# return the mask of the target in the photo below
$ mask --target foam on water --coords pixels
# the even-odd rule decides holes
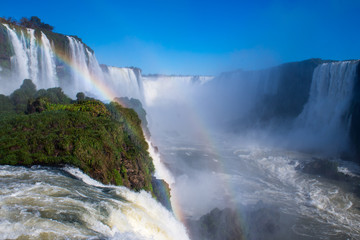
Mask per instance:
[[[309,219],[313,219],[321,223],[330,225],[333,227],[326,230],[329,236],[337,231],[341,231],[354,237],[360,237],[360,231],[358,227],[360,224],[360,215],[358,210],[353,208],[356,201],[356,207],[360,203],[354,194],[347,192],[337,185],[332,182],[314,175],[308,175],[295,170],[300,161],[305,161],[309,157],[299,153],[280,151],[267,151],[258,149],[245,156],[240,154],[239,158],[246,160],[248,165],[254,165],[254,171],[256,169],[258,178],[249,179],[247,175],[241,176],[235,181],[231,181],[240,189],[244,189],[248,188],[252,191],[243,192],[239,200],[243,204],[250,203],[249,199],[262,199],[273,204],[280,204],[284,212],[291,214],[295,212],[299,215]],[[235,155],[243,150],[234,151]],[[317,234],[321,236],[320,230]],[[246,182],[244,178],[247,178]]]
[[[174,178],[170,172],[166,167],[162,161],[159,153],[155,151],[155,149],[150,140],[146,139],[147,142],[149,146],[149,153],[153,160],[153,163],[155,167],[155,177],[158,179],[162,179],[166,181],[169,185],[171,185],[176,182],[175,181]]]
[[[148,193],[143,191],[138,193],[133,192],[124,187],[106,186],[92,179],[77,169],[69,167],[64,168],[70,175],[57,169],[45,168],[31,168],[0,166],[0,230],[2,237],[10,239],[24,237],[31,239],[47,239],[51,238],[90,239],[106,238],[121,239],[189,239],[183,225]]]

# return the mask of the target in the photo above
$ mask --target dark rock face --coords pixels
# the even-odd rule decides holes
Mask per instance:
[[[275,121],[276,123],[291,120],[297,117],[302,111],[304,106],[308,100],[314,70],[318,65],[330,61],[318,59],[311,59],[303,61],[287,63],[274,67],[262,70],[250,71],[237,71],[224,73],[207,84],[208,91],[212,93],[208,97],[214,96],[222,103],[217,107],[215,102],[214,108],[219,107],[221,113],[221,108],[227,107],[231,109],[231,115],[225,117],[232,130],[237,127],[238,131],[260,125],[261,126],[268,125]]]
[[[260,118],[263,120],[267,120],[273,118],[295,118],[300,114],[305,104],[308,100],[314,69],[320,64],[326,62],[320,59],[310,59],[305,61],[288,63],[276,67],[269,70],[271,78],[278,81],[278,85],[276,94],[269,95],[264,95],[259,107],[261,114]]]
[[[272,206],[268,206],[264,204],[260,201],[254,206],[246,213],[247,229],[247,239],[258,239],[256,240],[265,239],[276,239],[280,232],[280,220],[281,216],[278,208]]]
[[[130,108],[134,110],[138,115],[141,121],[141,125],[145,135],[148,139],[151,136],[150,131],[148,128],[148,123],[146,117],[146,112],[143,107],[141,101],[137,99],[125,97],[121,97],[114,99],[119,102],[120,102],[120,104],[127,108]]]
[[[203,215],[198,221],[188,221],[188,226],[191,238],[194,240],[201,240],[205,239],[212,240],[240,240],[245,239],[249,240],[288,239],[299,239],[291,228],[294,224],[296,220],[294,217],[281,213],[280,208],[272,205],[265,204],[261,201],[253,205],[245,206],[238,206],[237,209],[231,208],[227,208],[220,210],[217,208],[213,209],[210,213]]]
[[[152,181],[151,181],[153,189],[153,192],[159,202],[170,211],[172,211],[172,208],[170,200],[171,195],[170,194],[170,188],[168,184],[163,180],[152,177]]]
[[[338,164],[335,162],[325,159],[321,159],[315,158],[311,161],[302,163],[298,165],[295,169],[308,174],[317,175],[331,179],[338,180],[342,177],[343,174],[338,172]]]
[[[356,162],[360,163],[360,64],[358,64],[357,71],[357,75],[356,77],[355,84],[353,92],[353,97],[350,109],[350,115],[351,123],[349,131],[350,135],[350,138],[353,145],[354,151],[356,152],[356,156],[355,158]]]
[[[190,228],[191,239],[195,239],[223,240],[240,240],[245,239],[244,234],[243,228],[239,217],[237,214],[237,212],[229,208],[221,210],[215,208],[209,213],[201,217],[198,221],[194,221],[189,224]]]

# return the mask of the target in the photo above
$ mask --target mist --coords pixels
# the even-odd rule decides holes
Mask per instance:
[[[33,78],[35,84],[41,88],[50,87],[62,87],[65,93],[72,97],[79,91],[103,101],[111,101],[115,97],[139,98],[145,110],[151,137],[149,143],[156,169],[155,176],[166,180],[170,184],[174,214],[186,224],[193,239],[229,239],[226,234],[233,235],[237,239],[286,239],[327,238],[334,236],[353,238],[360,237],[359,224],[359,194],[358,187],[360,172],[342,160],[354,158],[354,145],[359,143],[359,86],[358,82],[359,61],[336,61],[312,59],[269,67],[277,61],[276,53],[260,48],[217,54],[181,53],[158,45],[130,40],[128,52],[134,51],[134,65],[141,67],[152,60],[154,65],[147,69],[133,67],[121,68],[99,64],[95,54],[76,38],[64,36],[68,54],[67,62],[56,57],[56,49],[47,44],[30,44],[36,37],[31,31],[14,35],[14,30],[6,29],[6,33],[13,36],[9,42],[16,52],[9,58],[12,68],[2,70],[0,75],[4,93],[9,93],[20,85],[20,78]],[[145,60],[135,65],[139,56]],[[196,71],[207,75],[190,75]],[[28,34],[29,41],[22,37],[23,34]],[[195,63],[208,60],[200,66]],[[184,64],[175,65],[180,59]],[[235,70],[244,66],[247,70]],[[42,43],[48,42],[43,35]],[[160,74],[147,74],[151,71]],[[135,106],[141,109],[141,103]]]
[[[229,208],[244,214],[244,221],[252,222],[259,218],[265,218],[264,222],[258,222],[259,226],[247,229],[250,239],[284,239],[292,234],[295,239],[305,239],[293,232],[289,226],[303,225],[303,221],[309,221],[308,216],[295,217],[281,211],[277,198],[292,199],[294,193],[285,193],[268,183],[281,180],[285,186],[299,187],[297,181],[310,182],[312,181],[298,176],[297,170],[302,168],[303,161],[307,162],[312,158],[329,159],[336,159],[346,154],[351,156],[351,144],[349,138],[349,113],[356,72],[357,62],[321,63],[317,60],[309,60],[301,62],[286,64],[261,70],[240,70],[224,73],[202,81],[195,77],[177,76],[144,76],[144,95],[153,142],[159,146],[162,160],[174,176],[175,182],[170,186],[194,235],[194,239],[202,239],[206,233],[198,233],[202,221],[231,217],[233,213],[223,209]],[[295,199],[294,207],[306,198],[307,191],[301,185],[299,192],[304,191],[304,199]],[[217,208],[221,211],[213,216],[210,211]],[[266,227],[268,223],[275,228],[271,231]],[[338,74],[327,75],[330,71]],[[208,239],[222,239],[214,237]]]

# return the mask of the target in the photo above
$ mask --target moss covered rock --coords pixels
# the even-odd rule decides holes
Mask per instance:
[[[123,185],[134,190],[139,190],[143,189],[152,192],[151,176],[154,170],[152,160],[147,151],[148,147],[141,129],[140,120],[134,110],[125,108],[116,103],[112,103],[107,106],[99,101],[94,100],[79,102],[72,104],[52,104],[43,99],[39,99],[28,103],[36,109],[30,114],[0,113],[0,164],[21,165],[29,166],[34,165],[61,166],[68,164],[78,167],[95,179],[107,184]],[[42,111],[35,111],[40,107]]]

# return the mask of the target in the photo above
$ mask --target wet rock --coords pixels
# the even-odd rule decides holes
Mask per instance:
[[[336,162],[325,159],[313,158],[312,161],[300,163],[295,169],[304,173],[310,174],[317,175],[331,179],[338,180],[344,178],[344,174],[338,172],[338,165]]]
[[[153,189],[154,194],[159,202],[170,211],[172,211],[171,201],[170,200],[171,195],[170,194],[170,188],[168,184],[163,180],[152,177],[152,181],[151,182]]]
[[[197,221],[189,221],[189,224],[191,239],[196,240],[204,239],[215,240],[240,240],[244,239],[244,233],[239,216],[235,210],[228,208],[222,210],[215,208],[209,213],[203,216]]]

